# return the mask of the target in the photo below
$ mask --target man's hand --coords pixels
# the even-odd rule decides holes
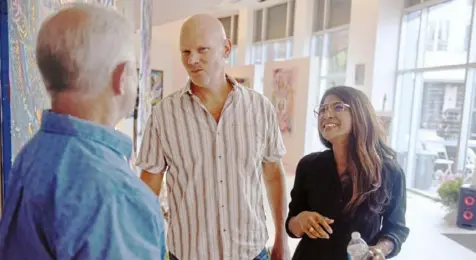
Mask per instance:
[[[290,259],[290,255],[289,248],[287,243],[287,239],[276,239],[272,248],[271,255],[271,260],[286,260]]]

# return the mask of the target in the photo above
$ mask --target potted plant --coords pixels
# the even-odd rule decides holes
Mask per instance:
[[[446,221],[451,224],[455,224],[456,222],[457,210],[458,206],[459,194],[461,186],[463,185],[464,179],[459,177],[457,178],[451,179],[444,181],[438,189],[438,194],[441,200],[441,203],[448,209],[448,213],[445,217]]]

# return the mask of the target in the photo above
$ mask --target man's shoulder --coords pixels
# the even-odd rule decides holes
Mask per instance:
[[[165,97],[162,100],[152,107],[152,112],[156,113],[158,112],[162,112],[163,110],[167,110],[171,109],[171,105],[180,101],[186,94],[185,92],[184,94],[184,89],[180,89]]]
[[[248,106],[253,104],[264,107],[264,108],[269,109],[274,108],[274,107],[270,100],[263,94],[251,88],[246,87],[239,84],[239,88],[242,93],[244,97],[244,101],[249,102]]]

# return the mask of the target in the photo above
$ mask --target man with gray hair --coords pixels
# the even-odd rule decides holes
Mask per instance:
[[[74,5],[53,15],[43,23],[38,34],[36,51],[38,65],[51,101],[51,109],[43,113],[40,131],[25,146],[15,160],[7,189],[6,204],[0,225],[0,259],[164,259],[165,253],[164,236],[164,224],[159,201],[152,191],[133,173],[128,163],[132,149],[131,139],[115,131],[114,126],[133,111],[136,95],[137,81],[133,30],[124,18],[111,9],[89,5]]]

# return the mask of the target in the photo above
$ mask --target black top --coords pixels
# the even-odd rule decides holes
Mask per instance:
[[[387,258],[395,256],[400,250],[401,245],[406,239],[410,231],[405,225],[406,199],[406,189],[404,173],[396,161],[388,160],[384,161],[383,174],[383,186],[388,185],[390,200],[385,206],[382,214],[371,214],[365,201],[357,209],[353,217],[343,214],[343,209],[352,196],[352,185],[343,185],[339,177],[336,166],[333,152],[330,150],[322,152],[309,154],[301,159],[297,167],[294,185],[292,190],[288,216],[286,222],[286,231],[290,237],[296,238],[290,231],[288,225],[290,219],[303,211],[313,211],[335,220],[331,227],[334,233],[329,235],[331,239],[312,239],[304,234],[293,256],[293,260],[303,259],[334,260],[347,260],[346,248],[351,238],[351,232],[359,231],[364,240],[370,245],[375,245],[383,236],[394,242],[395,248]]]

